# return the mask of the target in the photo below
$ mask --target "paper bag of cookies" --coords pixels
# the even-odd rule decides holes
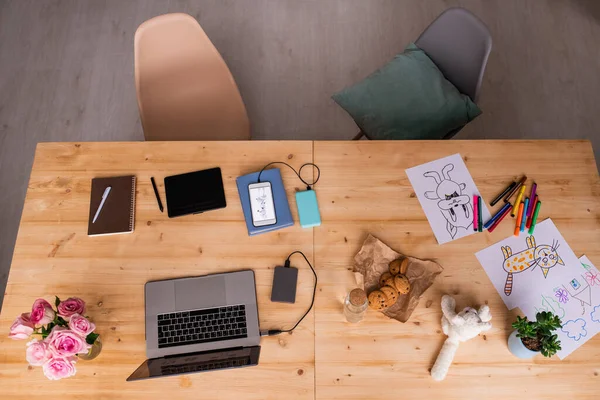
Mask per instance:
[[[398,253],[370,234],[364,242],[362,247],[355,257],[354,271],[360,273],[364,278],[364,287],[368,295],[370,307],[383,313],[387,316],[402,322],[406,322],[418,304],[422,295],[433,283],[437,275],[441,273],[443,269],[438,263],[428,260],[423,260]]]

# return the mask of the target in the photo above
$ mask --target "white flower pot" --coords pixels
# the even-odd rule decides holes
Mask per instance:
[[[519,358],[526,359],[530,359],[541,352],[535,351],[530,350],[522,343],[521,338],[517,337],[517,331],[515,330],[510,334],[508,341],[508,348],[512,354]]]

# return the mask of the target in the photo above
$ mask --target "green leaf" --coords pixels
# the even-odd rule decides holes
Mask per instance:
[[[517,337],[523,338],[526,337],[537,339],[541,347],[540,352],[546,357],[552,357],[557,351],[561,350],[561,344],[558,339],[558,335],[552,333],[562,327],[560,318],[551,311],[544,310],[537,313],[535,321],[528,321],[528,319],[518,316],[516,321],[512,324],[513,328],[517,330]]]
[[[57,316],[57,325],[61,326],[68,327],[68,322],[66,320],[59,316],[58,318]]]
[[[59,305],[61,301],[60,300],[56,295],[55,297],[55,306],[58,307],[58,305]]]
[[[94,343],[99,336],[99,334],[93,332],[89,334],[88,334],[86,338],[86,342],[91,345],[94,344]]]
[[[47,338],[50,333],[51,333],[52,329],[55,325],[51,321],[46,327],[42,326],[41,330],[42,336],[43,339]]]
[[[590,271],[591,267],[590,265],[583,263],[581,263],[585,270],[586,269],[588,271]]]

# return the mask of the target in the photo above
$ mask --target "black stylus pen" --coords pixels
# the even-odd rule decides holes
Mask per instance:
[[[154,191],[157,201],[159,208],[161,212],[164,212],[163,206],[161,201],[155,181],[153,177],[151,177],[151,181]]]

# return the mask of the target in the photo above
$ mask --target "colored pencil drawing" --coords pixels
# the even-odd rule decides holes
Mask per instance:
[[[540,279],[541,273],[537,272],[519,277],[519,292],[514,292],[513,297],[526,290],[534,297],[527,296],[519,305],[523,313],[529,318],[534,318],[538,311],[551,311],[561,319],[563,326],[556,334],[561,342],[562,349],[556,355],[562,360],[594,337],[600,330],[600,287],[588,286],[583,277],[588,270],[597,271],[596,267],[586,268],[581,262],[586,262],[591,265],[585,256],[580,257],[577,261],[573,260],[568,249],[568,244],[560,240],[562,245],[560,249],[561,257],[565,262],[566,267],[553,270],[546,279]],[[554,234],[543,237],[545,242],[551,241],[558,236]],[[589,303],[589,291],[591,291],[591,306],[585,303]],[[542,237],[536,231],[536,238],[541,241]],[[559,299],[568,297],[568,301],[564,303]],[[527,287],[521,287],[521,282],[527,282]],[[534,295],[539,290],[541,294],[541,304],[540,297]]]
[[[595,306],[590,314],[590,319],[594,322],[600,323],[600,305],[596,305],[598,306]]]
[[[473,225],[473,208],[471,202],[471,196],[462,193],[467,184],[453,181],[450,177],[450,173],[454,168],[454,164],[450,163],[442,167],[442,176],[436,171],[428,171],[423,174],[424,177],[433,178],[437,185],[434,191],[426,191],[423,196],[430,200],[438,200],[437,205],[446,221],[446,229],[452,238],[456,237],[460,230],[468,230]]]
[[[586,323],[584,319],[578,318],[574,320],[570,320],[563,324],[561,331],[566,334],[568,338],[578,341],[583,337],[587,336]]]
[[[562,320],[565,315],[565,310],[560,303],[551,297],[542,295],[541,296],[542,299],[540,307],[536,307],[536,313],[543,311],[551,312],[556,315]]]
[[[560,303],[567,303],[569,300],[569,296],[568,291],[562,288],[559,288],[555,290],[555,295]]]
[[[582,306],[585,304],[591,306],[592,304],[592,295],[590,286],[583,275],[578,279],[577,277],[570,280],[567,284],[563,284],[563,288],[568,292],[571,298],[574,298],[580,301]]]
[[[589,285],[594,286],[600,286],[600,275],[589,270],[585,273],[584,278]]]
[[[559,246],[558,242],[553,241],[552,245],[543,244],[537,246],[533,235],[526,238],[527,248],[517,253],[513,254],[510,246],[500,246],[504,257],[503,268],[507,272],[507,276],[504,287],[504,294],[509,297],[513,290],[513,275],[532,269],[539,265],[545,279],[549,270],[558,264],[565,265],[557,251]]]

